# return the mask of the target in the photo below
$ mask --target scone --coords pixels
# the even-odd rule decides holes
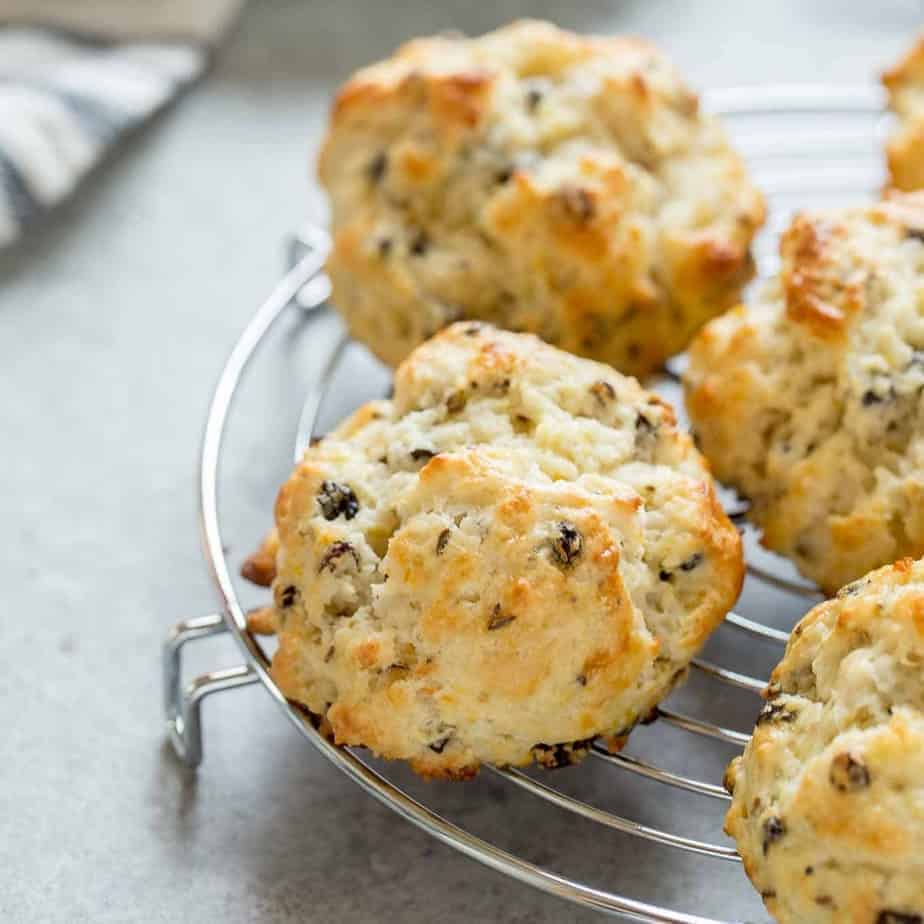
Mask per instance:
[[[279,494],[269,560],[275,557],[274,606],[256,618],[254,628],[279,631],[271,674],[285,695],[323,718],[338,743],[366,746],[382,757],[405,759],[423,776],[462,778],[475,772],[480,763],[561,765],[580,759],[596,735],[625,736],[683,676],[689,660],[736,600],[743,571],[739,536],[717,503],[707,468],[665,403],[613,369],[558,351],[534,337],[467,322],[456,324],[416,350],[397,372],[394,399],[366,404],[307,453]],[[248,570],[268,578],[266,553]]]
[[[450,322],[466,318],[488,321],[506,329],[531,332],[570,352],[595,358],[637,375],[648,373],[686,345],[693,332],[706,320],[734,304],[753,269],[748,245],[764,218],[764,205],[716,120],[700,113],[697,99],[660,51],[637,38],[583,38],[541,22],[525,21],[475,39],[446,36],[412,41],[387,60],[359,71],[337,95],[319,162],[320,178],[329,195],[334,243],[327,267],[333,286],[333,299],[354,334],[388,364],[397,365],[417,345]]]
[[[771,913],[782,924],[920,924],[924,919],[924,577],[924,562],[906,560],[867,575],[809,613],[794,630],[784,657],[772,676],[765,705],[745,754],[731,763],[725,781],[733,796],[725,830],[735,838],[747,872]]]
[[[924,193],[896,196],[873,206],[799,214],[781,240],[782,271],[749,306],[737,308],[706,326],[692,344],[685,384],[687,403],[700,446],[719,478],[737,487],[751,502],[751,516],[762,527],[765,546],[791,558],[802,572],[829,592],[874,568],[902,557],[924,555],[924,197]]]
[[[922,36],[901,60],[895,66],[883,75],[883,81],[888,93],[890,107],[898,118],[898,126],[887,143],[887,157],[892,187],[907,191],[924,188],[924,36]]]

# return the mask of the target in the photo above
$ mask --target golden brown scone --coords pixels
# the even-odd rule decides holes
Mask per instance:
[[[645,375],[683,347],[702,322],[734,304],[753,269],[748,246],[764,217],[764,205],[716,120],[701,113],[696,98],[659,50],[636,38],[583,38],[541,22],[522,21],[476,39],[441,37],[412,41],[387,60],[359,71],[337,95],[318,167],[330,197],[334,246],[328,262],[335,302],[354,334],[388,364],[397,365],[415,346],[451,321],[475,317],[507,329],[533,332],[568,351],[606,361],[626,372]]]
[[[923,35],[897,64],[883,75],[883,82],[888,92],[890,107],[898,117],[899,125],[889,140],[887,147],[887,157],[892,186],[899,190],[911,191],[924,188],[924,37]]]
[[[897,195],[875,206],[799,214],[781,240],[782,272],[748,308],[738,308],[709,324],[693,342],[685,384],[687,403],[701,447],[718,477],[750,497],[752,518],[762,527],[765,546],[789,557],[828,592],[876,567],[906,555],[924,555],[924,198],[923,194]]]
[[[666,404],[606,366],[573,357],[534,338],[468,322],[456,324],[416,350],[397,372],[394,399],[365,405],[307,453],[279,494],[275,512],[279,540],[273,614],[260,613],[257,628],[280,626],[272,675],[286,696],[328,720],[338,743],[367,746],[383,757],[404,759],[425,776],[466,777],[482,763],[560,765],[580,759],[596,735],[625,736],[682,677],[690,659],[737,598],[743,573],[740,539],[716,501],[708,471]]]
[[[733,798],[725,829],[736,839],[747,873],[780,924],[920,924],[924,919],[924,582],[924,562],[905,559],[843,588],[836,597],[814,608],[794,630],[783,659],[773,673],[755,732],[743,756],[732,762],[725,779]]]

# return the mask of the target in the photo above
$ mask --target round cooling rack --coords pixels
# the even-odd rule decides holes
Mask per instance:
[[[577,904],[637,921],[694,924],[767,920],[761,905],[744,878],[736,850],[720,831],[727,795],[720,785],[722,767],[748,740],[767,672],[780,655],[794,619],[820,598],[786,562],[760,549],[733,495],[722,498],[744,530],[750,572],[736,613],[730,613],[692,668],[690,682],[658,709],[658,722],[634,732],[626,752],[613,754],[595,745],[588,760],[571,772],[488,768],[474,784],[420,784],[404,769],[331,744],[316,729],[309,713],[286,701],[268,674],[271,653],[249,632],[224,545],[218,486],[230,412],[241,391],[243,372],[283,314],[293,314],[300,329],[328,317],[329,286],[321,270],[329,243],[325,231],[309,226],[293,239],[289,270],[251,320],[229,356],[211,402],[201,451],[200,502],[205,556],[220,597],[221,612],[175,625],[164,646],[164,703],[169,737],[180,760],[194,768],[202,759],[201,701],[212,693],[260,682],[300,733],[331,762],[374,797],[439,840],[501,873]],[[761,277],[777,270],[776,239],[796,209],[846,204],[876,197],[883,184],[884,100],[874,87],[783,86],[719,90],[705,95],[705,107],[719,115],[771,207],[768,222],[754,249]],[[333,383],[346,374],[356,386],[367,379],[355,370],[359,348],[340,333],[323,348],[312,347],[310,364],[314,379],[297,421],[296,458],[311,439]],[[229,631],[244,654],[244,665],[203,674],[184,686],[180,653],[189,641]],[[490,814],[508,811],[511,845],[501,846],[447,816],[460,815],[482,794],[491,804]],[[683,414],[677,377],[684,357],[678,357],[654,387]],[[562,874],[550,868],[574,859],[579,846],[581,874]]]

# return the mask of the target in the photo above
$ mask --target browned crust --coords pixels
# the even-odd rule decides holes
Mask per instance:
[[[482,114],[484,97],[495,77],[496,70],[487,66],[465,72],[440,72],[433,63],[443,61],[457,39],[440,36],[414,39],[400,46],[390,58],[361,69],[342,86],[335,96],[331,111],[331,124],[355,117],[407,92],[426,92],[442,125],[472,126]],[[509,33],[521,32],[528,36],[534,45],[553,44],[559,49],[565,49],[568,63],[589,59],[602,53],[617,55],[631,50],[657,52],[656,46],[641,37],[623,35],[606,37],[584,36],[562,30],[549,23],[537,20],[521,19],[511,23],[503,29]],[[641,97],[646,97],[648,89],[642,75],[636,74],[631,77],[633,90]]]
[[[247,580],[259,586],[270,587],[276,576],[276,558],[279,542],[275,528],[267,535],[259,548],[244,560],[240,569],[241,576]]]
[[[902,191],[912,191],[924,188],[924,157],[921,153],[924,149],[924,115],[920,117],[908,119],[901,129],[894,133],[887,145],[887,162],[889,167],[891,182],[891,188]]]
[[[262,635],[275,635],[279,629],[277,615],[275,608],[271,606],[258,608],[250,611],[246,615],[246,623],[248,631],[253,634]]]
[[[846,283],[840,277],[832,278],[830,253],[834,239],[846,237],[846,228],[839,224],[800,213],[781,239],[780,251],[784,262],[783,277],[787,316],[795,322],[803,325],[814,334],[821,337],[841,336],[846,328],[847,322],[861,307],[862,279]]]
[[[434,122],[446,130],[470,129],[477,125],[486,108],[486,98],[495,79],[489,70],[473,70],[463,73],[437,74],[414,70],[404,74],[394,81],[383,82],[376,68],[361,72],[345,84],[336,95],[331,113],[332,122],[358,118],[365,112],[402,101],[409,96],[419,96],[425,100]]]
[[[787,318],[820,339],[835,340],[841,338],[866,305],[865,289],[866,273],[859,270],[848,272],[842,264],[841,256],[844,244],[850,233],[846,224],[829,213],[799,213],[781,237],[780,250],[782,261],[781,279],[785,298]],[[870,209],[869,219],[874,222],[896,224],[902,232],[924,230],[924,190],[910,194],[891,190],[882,202]],[[689,395],[698,412],[707,413],[709,406],[718,407],[723,399],[716,391],[717,381],[707,375],[700,390]],[[696,354],[704,356],[717,344],[716,331],[707,325],[690,346]],[[745,346],[752,336],[752,329],[745,323],[735,334],[739,347]],[[731,354],[737,351],[736,342],[725,345],[725,352]],[[740,306],[734,311],[743,316],[747,310]]]
[[[924,34],[922,34],[899,60],[890,68],[883,72],[881,79],[885,87],[893,93],[903,88],[907,83],[920,81],[924,82]]]
[[[882,81],[888,92],[891,108],[899,117],[900,123],[887,142],[886,154],[892,188],[907,191],[924,188],[924,107],[920,108],[911,94],[916,90],[924,97],[924,35],[922,35],[893,67],[883,73]]]

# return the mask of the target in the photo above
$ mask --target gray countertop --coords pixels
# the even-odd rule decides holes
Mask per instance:
[[[197,776],[182,770],[162,743],[159,646],[171,622],[212,611],[215,602],[200,553],[194,490],[198,441],[211,388],[234,337],[281,271],[283,235],[307,216],[323,216],[323,203],[309,171],[331,89],[355,67],[384,54],[406,37],[451,26],[475,33],[523,14],[545,16],[581,30],[634,30],[657,39],[699,87],[794,81],[865,82],[909,42],[922,17],[919,2],[815,3],[526,2],[289,0],[251,4],[204,82],[128,142],[65,206],[0,259],[0,435],[0,519],[5,525],[5,554],[0,558],[3,740],[0,756],[0,920],[16,922],[304,921],[499,922],[591,921],[596,916],[506,880],[431,840],[372,800],[298,738],[259,686],[217,697],[205,707],[206,759]],[[417,785],[399,772],[400,779],[473,829],[544,864],[689,911],[766,920],[743,877],[715,863],[639,846],[516,796],[495,779],[450,788]],[[282,360],[262,364],[240,409],[228,475],[230,557],[237,562],[264,530],[275,487],[284,475],[311,343],[295,336],[277,345]],[[647,819],[717,840],[720,807],[616,785],[617,778],[596,766],[581,772],[580,793],[632,814],[638,799],[648,799]],[[238,658],[227,639],[200,643],[190,670],[233,664]],[[577,791],[576,770],[562,784]]]

